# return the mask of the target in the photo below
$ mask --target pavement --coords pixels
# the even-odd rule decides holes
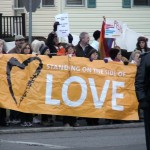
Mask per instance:
[[[109,129],[126,128],[135,128],[144,127],[144,123],[142,122],[123,123],[117,124],[111,124],[107,125],[102,123],[100,125],[94,126],[87,126],[85,120],[78,120],[78,123],[81,125],[78,127],[66,127],[62,125],[62,122],[56,121],[55,122],[54,126],[46,127],[38,125],[39,126],[27,127],[22,127],[18,125],[16,126],[0,127],[0,134],[9,134],[26,133],[45,132],[49,132],[66,131],[74,131],[91,130],[98,130]]]

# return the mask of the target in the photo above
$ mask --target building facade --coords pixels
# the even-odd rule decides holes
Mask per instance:
[[[77,35],[81,32],[85,31],[89,33],[92,38],[92,33],[96,30],[102,29],[101,28],[102,21],[104,16],[109,19],[115,19],[123,22],[127,24],[129,28],[133,29],[133,30],[146,36],[150,36],[150,23],[149,19],[150,13],[150,0],[112,0],[104,0],[106,1],[100,0],[41,0],[40,6],[37,8],[36,12],[32,12],[32,36],[42,36],[47,37],[48,33],[52,31],[52,26],[55,20],[55,15],[62,13],[69,13],[70,30],[72,34]],[[26,35],[28,35],[29,27],[29,13],[25,10],[23,2],[25,0],[0,0],[0,13],[7,16],[15,15],[19,15],[22,13],[26,13]]]

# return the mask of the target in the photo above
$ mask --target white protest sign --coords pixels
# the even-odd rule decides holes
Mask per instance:
[[[112,19],[108,20],[110,19],[106,20],[105,33],[105,38],[115,38],[121,35],[123,31],[122,28],[123,23],[119,21],[115,20],[110,20]]]
[[[55,21],[58,21],[60,25],[58,25],[57,29],[57,33],[58,37],[67,37],[69,34],[70,33],[69,24],[68,14],[60,14],[55,16]]]
[[[128,27],[126,24],[123,24],[123,34],[121,36],[117,37],[116,38],[116,44],[122,48],[123,49],[125,49],[129,52],[131,52],[135,50],[136,48],[137,41],[138,37],[143,36],[148,38],[149,39],[147,45],[148,43],[148,47],[150,47],[150,37],[148,37],[140,33],[138,33],[135,31],[129,28]]]

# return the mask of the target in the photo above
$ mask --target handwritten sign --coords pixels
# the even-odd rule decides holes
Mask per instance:
[[[59,26],[58,24],[57,33],[58,37],[67,37],[69,34],[70,33],[69,24],[68,14],[60,14],[55,16],[55,21],[57,21],[61,24]]]

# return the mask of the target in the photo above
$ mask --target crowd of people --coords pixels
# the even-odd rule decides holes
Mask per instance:
[[[72,45],[73,38],[71,34],[69,34],[68,39],[68,43],[63,43],[59,42],[59,39],[57,35],[57,27],[58,23],[56,22],[55,22],[53,27],[53,31],[49,34],[46,40],[47,41],[44,41],[34,40],[30,45],[27,41],[22,35],[16,35],[15,38],[15,47],[12,49],[8,51],[4,40],[0,38],[0,53],[3,54],[31,54],[33,53],[39,55],[48,55],[49,57],[56,56],[61,56],[68,55],[74,57],[84,57],[88,58],[91,62],[95,60],[100,59],[99,40],[100,40],[100,31],[98,30],[94,31],[93,36],[94,40],[90,45],[90,37],[88,33],[86,32],[81,32],[79,36],[79,41],[77,45]],[[40,123],[40,122],[45,126],[52,126],[54,122],[53,116],[51,115],[46,115],[44,114],[40,115],[41,120],[40,121],[36,118],[39,118],[39,115],[14,111],[15,110],[10,110],[9,114],[9,119],[6,120],[6,109],[2,108],[0,108],[0,126],[4,126],[12,124],[20,124],[20,125],[25,127],[29,127],[33,126],[33,123]],[[127,50],[122,49],[118,46],[114,46],[114,48],[111,48],[109,52],[110,58],[106,58],[103,60],[107,63],[109,61],[114,61],[124,63],[126,66],[129,62],[130,63],[136,64],[138,66],[140,63],[140,55],[149,51],[150,50],[147,45],[147,38],[143,37],[139,37],[137,40],[137,45],[135,46],[135,50],[133,50],[132,54],[127,52]],[[79,125],[77,117],[69,116],[63,116],[62,123],[63,121],[64,126],[73,126],[77,127],[81,125]],[[87,125],[93,126],[94,125],[99,125],[99,119],[97,118],[85,118]],[[109,120],[109,123],[120,123],[118,122],[113,120]],[[107,122],[108,124],[108,120],[106,118]]]

